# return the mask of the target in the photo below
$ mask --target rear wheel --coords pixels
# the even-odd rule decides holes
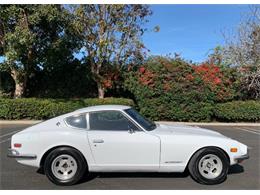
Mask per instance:
[[[189,163],[188,168],[191,175],[194,180],[200,183],[209,185],[221,183],[226,179],[229,167],[229,161],[226,155],[222,150],[218,148],[211,147],[209,148],[204,148],[195,153]]]
[[[48,155],[45,161],[44,166],[44,170],[49,180],[58,185],[72,185],[78,182],[82,177],[86,171],[87,167],[85,160],[81,153],[75,149],[67,147],[62,147],[54,150],[49,154]]]

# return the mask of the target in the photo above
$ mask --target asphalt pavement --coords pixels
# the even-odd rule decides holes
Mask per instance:
[[[10,139],[13,134],[29,126],[30,125],[0,125],[0,190],[29,189],[41,190],[42,189],[72,189],[76,190],[83,189],[108,190],[112,189],[115,190],[119,189],[123,190],[130,189],[145,189],[149,190],[154,189],[183,189],[187,190],[192,189],[205,189],[209,190],[218,189],[218,190],[231,189],[235,190],[242,189],[260,189],[260,127],[238,126],[233,127],[227,126],[207,126],[206,128],[217,131],[227,136],[235,139],[247,145],[251,148],[250,153],[250,158],[239,165],[231,166],[228,177],[226,181],[220,184],[210,186],[198,184],[186,173],[179,174],[175,173],[102,173],[92,174],[84,179],[82,182],[73,186],[57,186],[51,183],[44,174],[41,173],[35,168],[18,164],[15,160],[6,157],[7,150],[10,145]]]

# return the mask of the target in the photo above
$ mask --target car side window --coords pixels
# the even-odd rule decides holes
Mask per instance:
[[[82,114],[78,115],[74,115],[66,118],[65,120],[68,125],[74,127],[79,128],[86,129],[87,125],[86,119],[86,115],[85,114]]]
[[[102,111],[98,112],[93,112],[89,113],[89,118],[90,130],[99,130],[122,131],[126,131],[130,129],[138,131],[139,130],[136,126],[135,124],[134,124],[128,119],[119,111]]]

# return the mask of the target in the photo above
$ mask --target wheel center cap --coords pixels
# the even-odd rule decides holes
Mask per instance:
[[[62,167],[66,169],[68,168],[68,164],[66,162]]]

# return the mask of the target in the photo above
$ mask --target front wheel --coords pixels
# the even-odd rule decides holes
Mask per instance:
[[[223,151],[221,149],[217,148],[209,147],[211,148],[204,148],[195,153],[189,163],[188,168],[191,175],[194,180],[200,183],[210,185],[217,184],[221,183],[226,179],[229,167],[229,161],[227,157]]]
[[[44,169],[45,173],[49,180],[58,185],[72,185],[76,183],[81,179],[85,172],[87,167],[86,164],[85,160],[81,153],[76,150],[72,148],[66,147],[62,147],[54,150],[48,155],[45,161],[44,165]]]

